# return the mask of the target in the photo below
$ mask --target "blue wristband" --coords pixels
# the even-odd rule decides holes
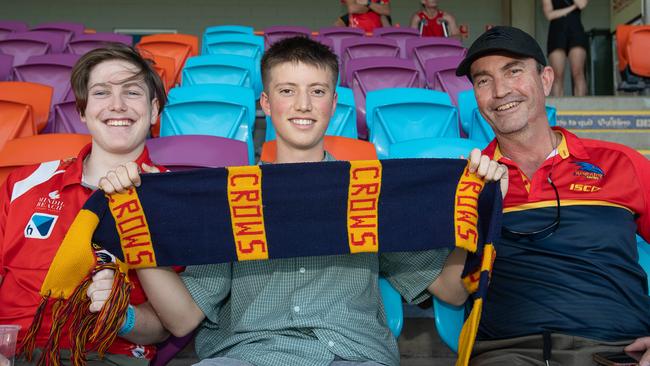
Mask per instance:
[[[126,312],[126,316],[123,324],[117,334],[120,336],[130,333],[135,325],[135,311],[133,306],[129,304]]]

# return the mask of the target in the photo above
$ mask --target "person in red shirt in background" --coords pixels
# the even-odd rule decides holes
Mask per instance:
[[[92,137],[92,142],[81,151],[76,159],[46,162],[39,165],[20,168],[12,172],[0,189],[0,324],[16,324],[21,326],[18,339],[20,348],[41,301],[40,288],[60,244],[72,222],[89,196],[96,190],[102,177],[117,178],[116,171],[125,170],[129,173],[150,171],[155,168],[145,146],[145,140],[151,126],[155,124],[166,100],[166,94],[162,82],[148,61],[144,60],[133,48],[119,44],[110,44],[103,48],[94,50],[84,55],[73,68],[71,82],[75,95],[77,108]],[[130,310],[137,325],[147,328],[145,333],[124,326],[103,360],[94,352],[87,355],[88,365],[148,365],[155,352],[155,346],[144,346],[164,340],[169,334],[156,322],[151,323],[148,314],[142,313],[142,308],[150,306],[134,272],[129,275],[133,286]],[[42,323],[36,335],[34,356],[31,361],[17,360],[16,365],[36,365],[48,340],[52,322],[52,300],[45,308]],[[69,333],[71,323],[66,323],[59,339],[62,365],[69,365],[71,344]]]
[[[410,26],[412,28],[419,29],[421,36],[448,37],[455,37],[459,38],[461,36],[460,31],[454,16],[447,12],[443,12],[438,6],[438,0],[421,0],[422,9],[414,14],[411,19]],[[446,23],[447,29],[447,33],[446,35],[442,23]]]
[[[343,0],[347,7],[349,27],[360,28],[367,32],[371,33],[376,28],[386,26],[390,26],[390,7],[389,0]]]

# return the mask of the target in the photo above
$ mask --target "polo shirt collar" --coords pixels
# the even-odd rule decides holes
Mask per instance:
[[[92,143],[89,143],[81,149],[77,157],[68,161],[63,161],[62,167],[65,167],[65,164],[70,164],[63,174],[61,188],[71,185],[80,185],[82,181],[83,165],[84,159],[91,153],[92,147]],[[150,165],[152,164],[146,145],[143,151],[135,162],[141,167],[143,163]]]

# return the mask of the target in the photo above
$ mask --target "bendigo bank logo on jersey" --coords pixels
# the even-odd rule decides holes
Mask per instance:
[[[27,225],[24,230],[24,238],[41,239],[45,239],[49,238],[52,232],[56,222],[59,216],[42,213],[34,213],[30,219]]]

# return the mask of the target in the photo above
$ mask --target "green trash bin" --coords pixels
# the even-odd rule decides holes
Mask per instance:
[[[589,47],[587,67],[587,76],[589,92],[590,95],[614,95],[612,40],[612,35],[609,29],[593,29],[587,32],[589,40]]]

